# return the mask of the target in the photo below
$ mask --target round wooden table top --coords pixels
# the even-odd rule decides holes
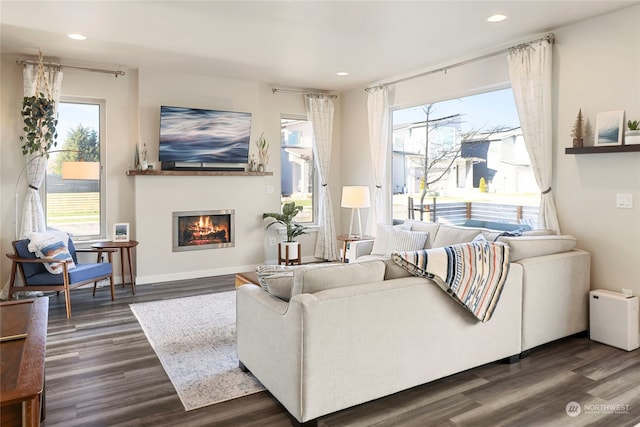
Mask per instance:
[[[94,248],[110,249],[113,248],[131,248],[137,246],[140,242],[133,240],[127,241],[111,241],[97,242],[90,245]]]
[[[338,240],[348,242],[352,241],[369,240],[373,240],[376,238],[373,236],[368,235],[364,235],[360,236],[356,235],[341,234],[336,237]]]

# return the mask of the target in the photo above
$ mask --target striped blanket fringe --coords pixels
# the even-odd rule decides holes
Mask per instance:
[[[414,275],[430,278],[449,294],[453,299],[464,307],[483,323],[489,321],[498,301],[509,270],[509,259],[510,247],[500,242],[490,242],[483,239],[479,239],[472,242],[431,249],[409,252],[394,252],[391,257],[396,263]]]

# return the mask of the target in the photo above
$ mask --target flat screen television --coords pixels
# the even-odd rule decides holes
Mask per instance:
[[[247,166],[249,153],[251,124],[251,113],[166,106],[161,106],[160,113],[159,157],[164,169],[178,168],[179,166],[205,168],[210,167],[214,169],[218,166],[226,167],[231,166]]]

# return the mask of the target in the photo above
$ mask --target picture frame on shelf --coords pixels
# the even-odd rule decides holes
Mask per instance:
[[[116,223],[113,227],[113,242],[128,242],[130,239],[129,223]]]
[[[594,146],[607,146],[622,145],[624,130],[624,110],[616,110],[618,111],[598,112],[596,118],[596,130],[594,140]]]

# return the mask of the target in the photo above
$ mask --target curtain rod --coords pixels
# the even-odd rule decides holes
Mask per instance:
[[[43,66],[50,67],[59,69],[68,68],[99,73],[114,74],[116,78],[119,76],[124,76],[126,72],[118,70],[111,70],[92,68],[76,66],[64,65],[53,63],[43,62]],[[39,61],[27,60],[18,60],[15,62],[19,65],[24,65],[28,64],[37,65]]]
[[[383,87],[388,85],[395,84],[444,71],[446,72],[448,69],[453,68],[502,54],[512,50],[527,47],[534,43],[541,41],[547,41],[554,44],[555,38],[554,33],[550,33],[543,37],[500,50],[465,60],[446,66],[420,73],[415,75],[409,76],[385,83],[364,88],[368,93],[370,90]]]
[[[337,98],[337,95],[318,92],[314,92],[297,90],[290,89],[272,88],[272,93],[280,92],[285,93],[294,93],[298,94],[307,95],[326,96],[332,98]]]

